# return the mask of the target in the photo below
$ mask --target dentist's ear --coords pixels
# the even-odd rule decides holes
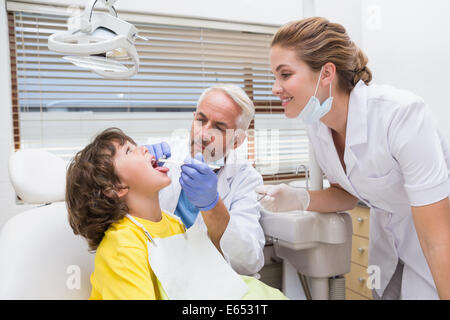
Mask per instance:
[[[246,131],[242,129],[236,129],[235,135],[234,138],[234,142],[233,149],[236,149],[244,142],[247,135]]]

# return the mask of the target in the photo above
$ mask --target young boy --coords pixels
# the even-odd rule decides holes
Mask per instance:
[[[94,140],[75,156],[67,170],[66,199],[70,224],[75,234],[79,234],[87,239],[90,250],[96,251],[94,272],[91,276],[92,291],[90,299],[167,299],[167,296],[151,268],[148,262],[147,237],[140,227],[127,217],[127,213],[144,227],[153,238],[168,237],[185,232],[181,221],[175,217],[161,211],[158,194],[160,190],[171,183],[166,167],[158,167],[154,158],[145,146],[138,147],[134,141],[117,128],[110,128],[99,134]],[[242,299],[287,299],[279,290],[272,288],[253,278],[242,276],[249,288],[248,292]]]

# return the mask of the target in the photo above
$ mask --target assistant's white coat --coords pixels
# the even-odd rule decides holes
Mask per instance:
[[[446,141],[437,129],[429,109],[421,98],[409,92],[388,86],[366,85],[361,80],[350,93],[344,161],[347,169],[345,173],[336,152],[330,130],[321,121],[307,128],[317,161],[331,183],[337,183],[347,191],[363,201],[370,207],[369,265],[379,265],[381,272],[381,287],[377,291],[380,297],[393,274],[399,258],[405,263],[402,282],[402,299],[434,299],[438,297],[432,276],[419,243],[412,216],[411,206],[421,206],[439,201],[449,196],[450,188],[449,174],[450,170],[450,154]]]

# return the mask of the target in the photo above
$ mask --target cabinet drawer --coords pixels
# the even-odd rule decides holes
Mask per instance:
[[[356,235],[352,235],[352,253],[351,258],[352,262],[354,262],[363,266],[368,266],[368,254],[369,240],[365,238]]]
[[[367,268],[351,262],[351,272],[345,275],[346,281],[346,286],[350,289],[357,293],[366,297],[367,298],[372,299],[372,291],[368,288],[366,283],[369,275],[365,272]]]
[[[347,288],[346,289],[346,294],[345,299],[348,300],[371,300]]]
[[[369,215],[370,209],[356,206],[353,210],[348,211],[351,215],[353,227],[353,234],[368,238],[369,236]]]

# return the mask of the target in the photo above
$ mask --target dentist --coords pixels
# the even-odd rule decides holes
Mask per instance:
[[[265,265],[263,251],[265,240],[262,228],[259,223],[260,209],[254,189],[263,185],[262,177],[248,161],[240,159],[235,151],[246,139],[246,131],[254,115],[254,107],[252,101],[240,87],[232,85],[218,85],[205,90],[199,98],[190,133],[189,150],[185,148],[186,144],[175,140],[146,146],[157,160],[164,156],[184,162],[182,166],[166,162],[173,183],[160,191],[160,204],[162,208],[179,216],[188,229],[194,223],[200,223],[208,233],[212,242],[237,273],[244,275],[253,275]],[[219,164],[220,169],[213,171],[207,163]]]
[[[271,46],[271,67],[276,79],[272,92],[281,98],[285,114],[289,118],[301,118],[305,124],[315,157],[331,184],[328,189],[317,191],[308,191],[283,185],[257,187],[256,192],[266,195],[262,201],[263,206],[273,211],[306,210],[320,212],[338,212],[353,209],[359,199],[370,207],[369,264],[380,267],[381,285],[373,290],[374,299],[450,299],[450,219],[449,190],[450,156],[447,144],[437,129],[427,106],[421,98],[409,92],[388,86],[369,85],[372,75],[367,65],[368,58],[350,39],[342,26],[319,17],[315,17],[289,23],[281,27],[274,36]]]

